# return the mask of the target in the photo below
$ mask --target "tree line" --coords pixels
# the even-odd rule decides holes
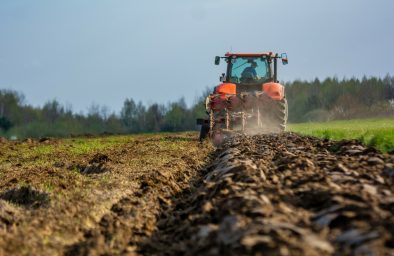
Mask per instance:
[[[388,75],[384,78],[370,77],[371,78],[364,77],[361,79],[353,78],[340,80],[335,77],[326,79],[322,81],[318,79],[311,81],[296,81],[285,83],[286,89],[286,95],[289,106],[289,122],[328,121],[332,120],[379,117],[394,117],[394,77]]]
[[[206,89],[191,107],[188,107],[183,98],[167,105],[155,103],[147,106],[130,98],[125,100],[120,113],[109,113],[108,108],[93,104],[88,110],[87,114],[79,114],[72,111],[70,106],[65,106],[54,100],[46,103],[41,107],[34,107],[26,103],[24,95],[18,92],[10,90],[0,90],[0,136],[21,138],[32,137],[61,137],[73,135],[90,134],[94,135],[107,133],[116,134],[184,131],[197,129],[195,120],[205,116],[205,98],[212,89]],[[289,122],[328,121],[332,120],[386,116],[394,117],[394,77],[388,75],[383,78],[372,77],[359,79],[355,78],[346,79],[328,78],[324,80],[302,81],[298,80],[291,82],[284,83],[286,90],[286,95],[289,105]]]
[[[65,106],[61,104],[56,100],[49,101],[41,107],[34,107],[25,103],[25,99],[24,95],[18,92],[10,90],[0,90],[0,137],[14,137],[18,138],[37,137],[62,137],[78,135],[119,134],[161,132],[161,131],[172,132],[192,130],[196,130],[195,119],[196,115],[202,117],[206,111],[202,104],[195,104],[189,108],[183,98],[165,105],[155,103],[147,106],[139,102],[135,102],[131,97],[125,100],[120,113],[110,113],[107,107],[97,105],[93,105],[88,109],[87,114],[79,114],[72,111],[70,106]],[[196,102],[202,102],[205,95],[199,98]]]

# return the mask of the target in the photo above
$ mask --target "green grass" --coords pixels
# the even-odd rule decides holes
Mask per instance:
[[[90,154],[97,152],[101,152],[109,148],[117,147],[121,147],[125,144],[135,139],[130,136],[110,136],[108,137],[102,137],[86,138],[82,137],[78,138],[57,139],[49,144],[41,143],[37,143],[31,144],[27,142],[19,142],[11,148],[4,144],[2,148],[0,143],[0,162],[0,167],[4,167],[8,160],[14,163],[27,163],[36,167],[44,167],[53,166],[54,162],[64,159],[69,159]]]
[[[386,152],[394,149],[394,119],[359,119],[357,120],[346,120],[316,123],[311,123],[289,124],[288,130],[301,134],[314,136],[316,137],[336,140],[349,139],[358,139],[366,145],[374,147],[382,151]]]
[[[116,145],[121,146],[124,144],[133,140],[130,136],[111,136],[109,137],[86,138],[69,139],[65,139],[65,145],[72,145],[72,147],[68,149],[70,153],[76,155],[85,154],[101,150],[109,147],[116,146]]]

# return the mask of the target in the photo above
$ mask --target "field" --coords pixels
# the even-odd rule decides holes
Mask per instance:
[[[320,138],[327,139],[341,140],[342,139],[358,139],[366,145],[378,148],[380,150],[386,152],[390,150],[394,150],[394,119],[361,119],[359,120],[352,120],[336,121],[320,123],[313,123],[289,124],[289,130],[302,134],[315,136]]]
[[[0,255],[258,255],[306,255],[361,254],[392,255],[394,250],[394,156],[365,146],[355,141],[333,141],[301,136],[294,133],[272,134],[251,136],[237,135],[218,148],[213,148],[209,142],[200,143],[195,132],[190,133],[152,134],[128,136],[112,136],[14,141],[0,140]]]
[[[25,255],[56,255],[68,252],[67,246],[84,239],[85,234],[96,227],[118,207],[131,198],[134,202],[126,202],[130,207],[134,206],[139,209],[133,213],[136,220],[143,218],[141,222],[128,225],[135,241],[144,236],[144,231],[153,229],[155,216],[160,206],[157,200],[167,198],[183,189],[191,177],[192,171],[200,168],[207,160],[211,147],[198,148],[194,133],[177,136],[164,134],[144,136],[120,136],[89,138],[34,140],[30,139],[22,142],[0,142],[0,186],[1,190],[0,211],[0,255],[20,254]],[[142,188],[148,186],[151,191],[144,193]],[[145,207],[150,208],[150,213],[145,212]]]

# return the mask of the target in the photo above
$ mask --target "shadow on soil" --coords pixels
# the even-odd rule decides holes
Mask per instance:
[[[37,208],[48,205],[50,201],[50,198],[48,194],[34,189],[29,186],[23,186],[23,187],[11,189],[0,194],[0,199],[22,206],[26,207]]]

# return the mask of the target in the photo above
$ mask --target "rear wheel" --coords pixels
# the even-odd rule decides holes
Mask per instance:
[[[281,99],[283,100],[278,101],[267,98],[262,109],[260,109],[260,114],[261,126],[262,132],[272,132],[279,133],[285,131],[287,122],[288,114],[288,106],[286,98]]]
[[[283,100],[277,101],[272,101],[273,104],[271,106],[270,115],[274,130],[277,132],[281,132],[285,131],[287,123],[288,115],[288,104],[286,98],[281,99]]]

